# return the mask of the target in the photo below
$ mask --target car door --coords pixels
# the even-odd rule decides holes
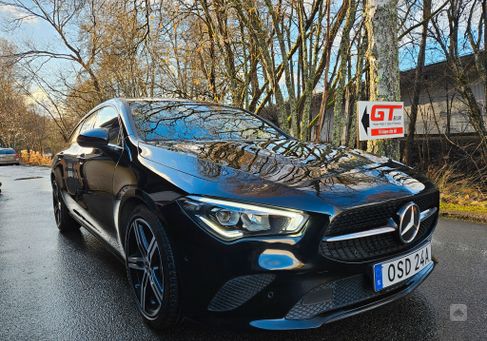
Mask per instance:
[[[102,128],[108,130],[109,140],[109,144],[104,149],[94,148],[86,149],[78,156],[80,168],[80,182],[83,183],[83,191],[81,197],[81,204],[88,214],[88,218],[104,239],[111,244],[116,242],[116,235],[114,217],[113,177],[116,166],[123,152],[119,115],[115,107],[107,106],[98,110],[93,128]]]

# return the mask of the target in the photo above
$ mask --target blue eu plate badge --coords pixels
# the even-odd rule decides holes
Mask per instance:
[[[376,264],[374,267],[374,277],[375,291],[379,291],[383,289],[382,272],[382,264]]]

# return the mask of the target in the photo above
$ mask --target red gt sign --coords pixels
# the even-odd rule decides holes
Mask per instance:
[[[360,141],[393,138],[404,137],[404,107],[403,102],[389,102],[367,101],[358,101],[358,115],[359,137]]]

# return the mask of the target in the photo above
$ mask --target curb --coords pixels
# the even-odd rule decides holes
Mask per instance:
[[[482,224],[487,224],[487,214],[478,213],[474,213],[459,211],[441,211],[440,215],[443,217],[448,218],[463,220],[469,221]]]

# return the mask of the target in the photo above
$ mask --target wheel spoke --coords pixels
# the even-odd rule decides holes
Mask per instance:
[[[154,236],[153,236],[151,241],[147,249],[147,258],[149,262],[150,263],[152,259],[154,254],[156,251],[158,247],[157,242]]]
[[[147,240],[145,234],[143,230],[143,226],[139,225],[137,221],[138,220],[135,220],[132,225],[136,239],[136,241],[138,248],[140,252],[143,257],[147,257]]]
[[[128,257],[127,260],[128,267],[132,269],[141,271],[145,271],[144,262],[143,258],[141,257]]]
[[[159,282],[159,281],[155,272],[155,269],[151,269],[151,273],[150,274],[151,278],[150,283],[156,299],[159,304],[161,304],[163,300],[163,290],[160,285]]]
[[[62,208],[60,198],[60,194],[57,186],[54,182],[53,184],[53,206],[56,224],[59,225],[61,220]]]
[[[150,276],[147,271],[144,271],[140,285],[140,300],[141,308],[144,312],[146,308],[146,302],[147,288],[149,284],[150,280]]]

